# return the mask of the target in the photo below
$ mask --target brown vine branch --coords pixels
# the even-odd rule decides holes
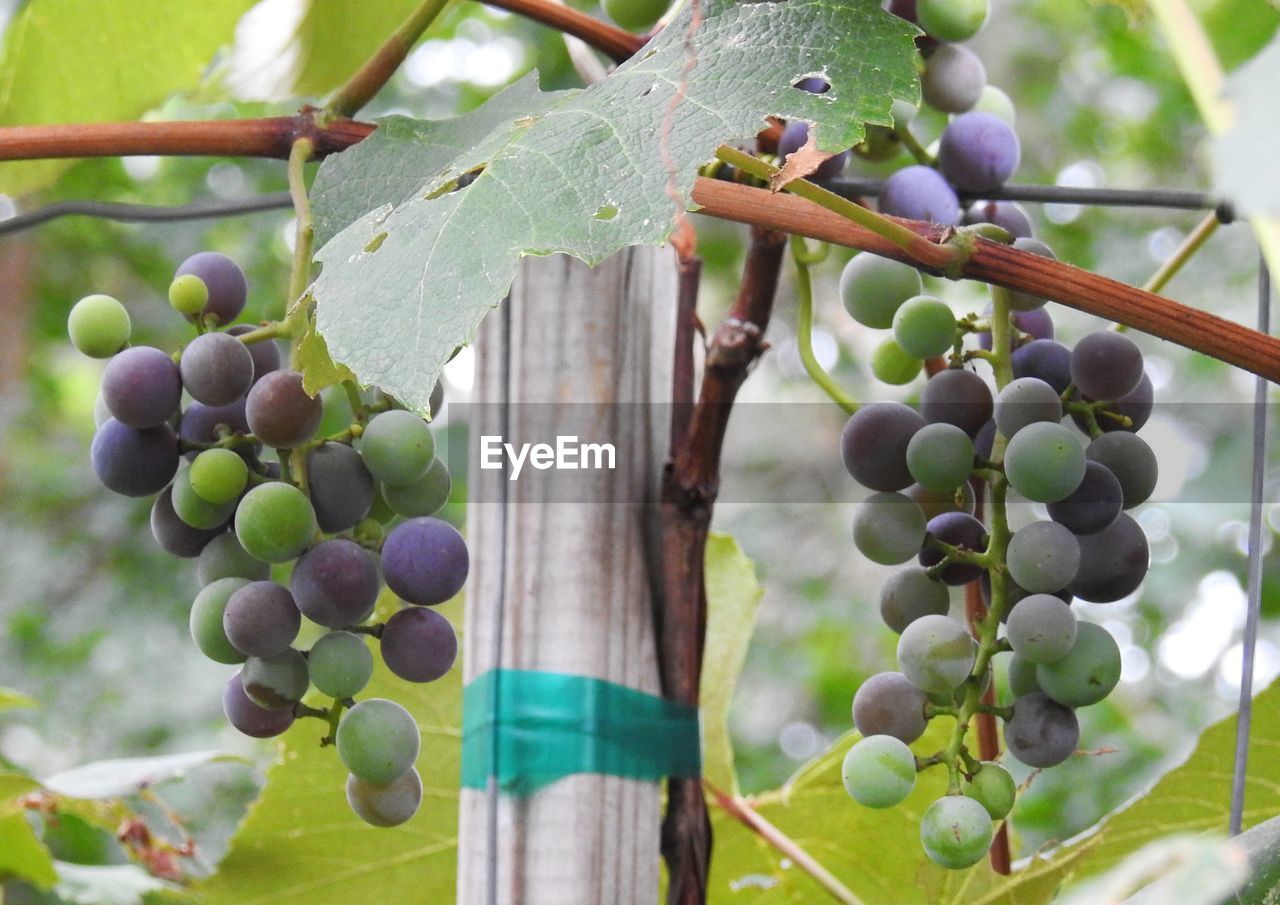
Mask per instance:
[[[366,105],[390,79],[413,48],[416,42],[447,5],[448,0],[424,0],[383,44],[331,98],[326,107],[327,114],[338,117],[351,117]]]
[[[519,14],[576,38],[611,57],[616,62],[623,62],[629,58],[646,43],[647,37],[632,34],[566,5],[555,4],[542,0],[484,0],[485,4]]]

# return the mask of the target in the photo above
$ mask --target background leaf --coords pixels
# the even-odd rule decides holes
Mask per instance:
[[[15,709],[21,709],[34,708],[38,706],[36,701],[28,696],[8,688],[0,688],[0,711]]]
[[[469,343],[481,319],[506,293],[521,255],[566,252],[593,264],[628,245],[663,243],[684,206],[697,169],[722,142],[752,137],[772,114],[815,121],[817,145],[834,152],[860,141],[865,121],[889,124],[892,97],[914,98],[917,93],[910,26],[880,9],[875,0],[808,0],[746,4],[719,1],[702,5],[700,24],[691,38],[697,63],[690,72],[686,38],[691,12],[688,7],[642,50],[601,83],[546,99],[426,179],[409,201],[358,220],[328,242],[316,256],[326,265],[314,289],[318,304],[317,324],[335,360],[421,411],[444,362],[457,346]],[[792,87],[800,77],[821,73],[833,88],[817,96]],[[438,195],[452,180],[484,163],[485,168],[466,189]]]
[[[21,879],[40,889],[48,889],[55,885],[58,879],[51,854],[39,841],[24,814],[19,813],[0,818],[0,879]]]
[[[50,791],[70,798],[96,800],[126,797],[137,793],[141,790],[180,776],[194,768],[218,761],[237,760],[238,756],[216,751],[201,751],[154,757],[120,759],[94,762],[48,777],[43,784]]]

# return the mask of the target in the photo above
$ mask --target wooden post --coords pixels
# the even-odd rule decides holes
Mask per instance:
[[[467,593],[464,649],[466,682],[496,666],[586,675],[658,694],[659,681],[653,624],[651,571],[656,504],[662,469],[668,443],[677,286],[676,258],[670,249],[629,249],[593,269],[565,256],[526,259],[505,306],[487,317],[479,339],[471,439],[469,535],[473,567]],[[461,798],[458,903],[469,905],[654,905],[658,895],[660,806],[658,783],[582,773],[568,777],[524,799],[465,788]],[[607,425],[591,439],[616,445],[616,469],[572,472],[573,502],[546,502],[547,472],[511,482],[505,472],[477,468],[479,436],[505,434],[515,442],[546,441],[556,434],[581,435],[585,424]]]

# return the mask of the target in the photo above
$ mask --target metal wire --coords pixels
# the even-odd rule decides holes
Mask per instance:
[[[83,201],[68,201],[49,204],[0,222],[0,235],[23,231],[66,216],[85,216],[122,222],[169,222],[226,217],[291,207],[292,202],[288,192],[252,196],[243,200],[223,202],[200,202],[176,206],[160,206],[143,204]]]
[[[1262,553],[1261,532],[1267,444],[1267,381],[1257,377],[1255,388],[1251,509],[1248,536],[1247,609],[1242,650],[1240,691],[1229,823],[1230,835],[1239,834],[1242,830],[1249,741],[1252,717],[1252,690],[1256,642],[1260,618]],[[1258,331],[1264,333],[1270,333],[1270,305],[1271,295],[1270,276],[1266,261],[1263,257],[1260,262],[1258,284]]]

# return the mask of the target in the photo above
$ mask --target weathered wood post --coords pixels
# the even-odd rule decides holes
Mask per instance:
[[[652,616],[651,549],[656,502],[668,442],[677,286],[675,255],[670,249],[629,249],[593,269],[565,256],[526,259],[507,303],[486,320],[479,341],[471,437],[469,536],[473,565],[466,603],[464,654],[466,682],[496,667],[585,675],[655,694],[660,692]],[[658,783],[594,774],[576,774],[523,798],[465,788],[460,801],[459,905],[650,905],[657,901],[660,811]],[[478,469],[479,437],[501,435],[514,442],[547,441],[557,435],[582,435],[585,425],[596,425],[592,439],[616,445],[616,467],[549,479],[570,490],[572,501],[546,502],[547,471],[526,480],[508,480],[507,471]]]

